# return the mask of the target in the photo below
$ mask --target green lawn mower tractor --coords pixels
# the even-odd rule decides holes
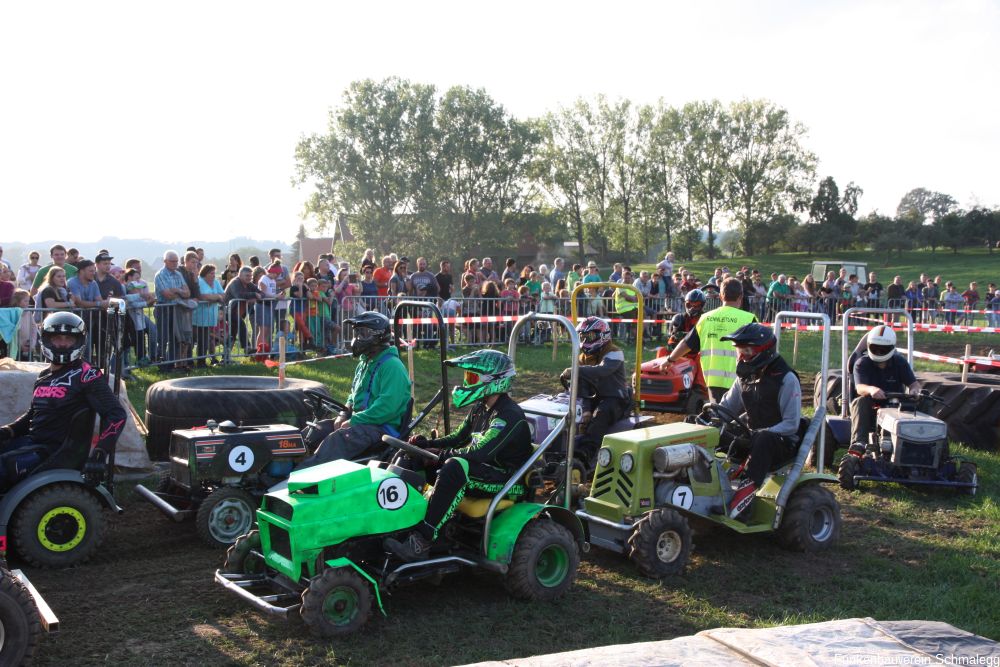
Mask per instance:
[[[424,518],[428,504],[424,494],[429,490],[422,475],[397,465],[399,454],[389,462],[372,460],[366,465],[342,460],[291,473],[286,488],[267,493],[257,514],[259,528],[238,539],[229,551],[223,567],[215,573],[215,581],[263,612],[286,618],[297,613],[316,636],[333,637],[352,633],[365,624],[376,606],[384,615],[383,595],[394,587],[425,579],[435,579],[465,567],[479,568],[503,575],[508,593],[517,598],[539,601],[560,597],[574,581],[581,551],[587,549],[582,525],[568,507],[533,502],[532,473],[551,439],[511,476],[499,493],[489,498],[463,498],[453,518],[445,525],[429,559],[405,563],[385,547],[386,538],[403,536]],[[516,323],[511,334],[512,348],[523,325],[538,320],[562,324],[570,333],[574,355],[578,354],[579,340],[570,322],[560,316],[528,314]],[[383,441],[405,453],[437,460],[437,455],[386,435]],[[523,497],[509,495],[516,483],[529,489]]]
[[[698,423],[676,423],[609,435],[603,439],[590,493],[577,515],[584,523],[589,544],[627,555],[645,576],[656,578],[683,573],[692,549],[691,522],[724,527],[741,534],[772,533],[783,547],[799,551],[819,551],[830,547],[838,539],[841,519],[838,501],[822,484],[838,482],[834,475],[803,472],[803,467],[824,424],[825,408],[821,403],[804,434],[795,458],[774,468],[757,491],[746,521],[730,519],[725,513],[734,492],[729,472],[734,463],[717,450],[723,430],[734,430],[737,436],[749,437],[749,430],[739,417],[712,403],[705,407],[710,418]],[[829,330],[826,315],[821,315],[825,325],[822,369],[827,369]]]

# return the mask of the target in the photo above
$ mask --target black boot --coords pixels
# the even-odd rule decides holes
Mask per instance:
[[[430,555],[431,541],[424,537],[419,530],[412,530],[402,541],[391,538],[387,538],[383,544],[386,548],[406,562],[411,562],[428,559]]]

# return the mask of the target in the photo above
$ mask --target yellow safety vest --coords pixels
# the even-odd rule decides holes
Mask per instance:
[[[722,306],[702,315],[695,327],[698,334],[700,345],[700,362],[707,385],[728,390],[737,378],[736,371],[738,360],[737,351],[731,342],[719,340],[724,336],[731,334],[744,325],[756,321],[756,317],[750,312],[728,306]]]
[[[620,314],[624,314],[636,310],[638,306],[637,301],[630,301],[626,300],[626,296],[634,296],[633,292],[616,288],[614,292],[614,301],[615,311]]]

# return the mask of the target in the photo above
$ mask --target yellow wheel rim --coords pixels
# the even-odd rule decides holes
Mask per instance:
[[[41,545],[50,551],[57,552],[66,552],[78,546],[85,536],[87,525],[83,515],[76,507],[60,506],[50,510],[40,519],[37,529],[37,537]]]

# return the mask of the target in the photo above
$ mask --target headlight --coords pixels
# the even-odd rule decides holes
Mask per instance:
[[[634,458],[630,453],[626,453],[621,456],[620,462],[620,468],[623,473],[630,473],[634,466]]]
[[[607,448],[601,448],[598,453],[597,461],[599,466],[603,467],[607,467],[611,461],[611,451]]]

